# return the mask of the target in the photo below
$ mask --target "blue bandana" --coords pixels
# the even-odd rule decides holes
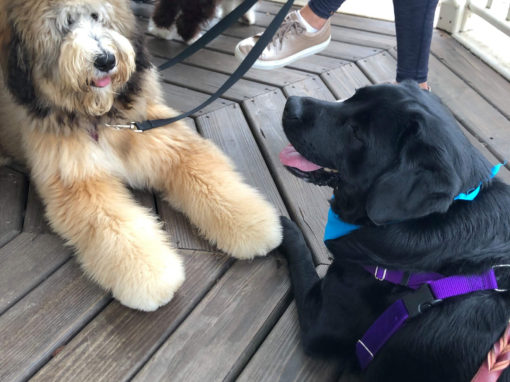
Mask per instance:
[[[328,215],[328,220],[325,229],[324,237],[324,241],[338,238],[346,235],[355,230],[359,229],[361,226],[348,223],[341,220],[340,217],[329,208]]]
[[[339,238],[346,235],[355,230],[359,229],[361,226],[348,223],[342,221],[338,215],[332,211],[331,207],[328,212],[328,220],[325,229],[324,237],[324,241],[335,239]],[[455,197],[454,200],[461,200],[470,201],[474,200],[479,193],[483,182],[480,182],[477,187],[469,190],[466,193],[462,193]],[[489,180],[493,178],[499,171],[501,167],[507,163],[506,161],[494,166],[491,170],[491,175]]]

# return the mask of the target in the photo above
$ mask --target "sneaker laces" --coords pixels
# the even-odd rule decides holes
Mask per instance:
[[[284,38],[291,32],[295,31],[297,35],[303,33],[307,29],[300,24],[298,20],[292,20],[289,13],[286,17],[270,43],[268,44],[268,48],[273,45],[275,48],[282,47]]]

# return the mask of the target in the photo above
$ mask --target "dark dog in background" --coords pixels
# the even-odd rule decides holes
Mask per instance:
[[[242,0],[158,0],[152,17],[149,23],[148,32],[158,37],[170,40],[179,36],[185,41],[189,43],[193,42],[199,37],[201,28],[210,20],[215,16],[219,18],[224,14],[228,14],[240,4]],[[255,11],[253,6],[241,19],[240,21],[251,26],[255,21]]]
[[[282,156],[282,162],[296,175],[310,182],[334,188],[331,209],[344,221],[362,226],[345,236],[325,242],[335,258],[323,280],[316,274],[310,252],[300,231],[294,223],[283,217],[284,241],[280,248],[287,257],[301,326],[302,341],[307,354],[338,357],[343,368],[360,372],[354,351],[357,341],[388,306],[410,291],[405,287],[377,280],[359,265],[374,265],[411,272],[437,272],[446,276],[480,274],[497,264],[510,264],[510,187],[496,178],[490,179],[491,165],[465,138],[453,117],[435,96],[411,83],[397,85],[377,85],[359,89],[353,97],[342,103],[325,102],[309,98],[290,97],[286,105],[283,117],[284,132],[297,152]],[[510,295],[492,290],[473,293],[448,299],[410,320],[389,339],[364,372],[367,381],[470,381],[508,324],[510,309]],[[454,201],[455,196],[468,190],[482,182],[481,192],[474,201]],[[508,368],[499,381],[510,381],[510,373]]]

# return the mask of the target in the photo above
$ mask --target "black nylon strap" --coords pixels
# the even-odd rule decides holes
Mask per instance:
[[[275,16],[271,23],[251,50],[239,66],[218,90],[213,94],[203,103],[191,110],[178,116],[166,119],[148,120],[141,122],[135,122],[133,123],[139,131],[145,131],[172,123],[184,118],[188,117],[207,106],[218,98],[244,75],[248,71],[270,41],[274,35],[293,4],[294,0],[288,0],[285,4]],[[170,61],[160,66],[160,70],[167,68],[192,54],[210,41],[230,25],[226,22],[221,24],[226,18],[231,23],[239,18],[244,12],[237,14],[239,9],[245,10],[244,4],[253,4],[252,0],[245,1],[195,43],[189,47],[190,53],[186,53],[187,49]],[[214,31],[214,35],[207,37],[207,33]],[[193,47],[204,39],[200,45],[194,48]],[[247,10],[252,5],[245,5]],[[233,17],[229,17],[235,12],[236,13]],[[220,31],[220,24],[223,29]]]

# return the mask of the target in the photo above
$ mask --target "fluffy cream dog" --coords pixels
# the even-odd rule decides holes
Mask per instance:
[[[253,188],[245,184],[228,159],[218,148],[181,122],[143,133],[109,128],[105,125],[171,117],[175,112],[163,104],[156,72],[149,62],[127,0],[0,0],[0,61],[2,69],[0,77],[0,153],[25,162],[46,208],[46,214],[54,230],[76,249],[78,259],[87,274],[126,306],[147,311],[153,310],[169,301],[184,279],[183,265],[154,214],[135,203],[125,184],[139,188],[151,188],[161,193],[172,206],[185,213],[207,239],[232,256],[243,259],[265,254],[281,242],[281,229],[276,210]]]

